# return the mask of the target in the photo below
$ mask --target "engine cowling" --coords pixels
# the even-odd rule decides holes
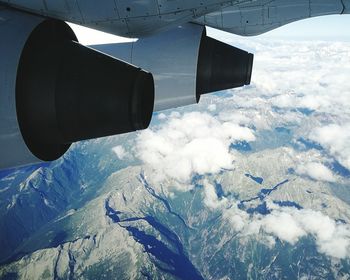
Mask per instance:
[[[55,160],[64,154],[72,143],[81,140],[128,132],[145,128],[149,125],[153,111],[154,101],[154,82],[151,74],[135,66],[79,44],[76,37],[70,27],[62,21],[47,19],[10,10],[0,10],[0,19],[0,101],[0,169],[44,161]]]
[[[192,104],[198,102],[202,94],[238,87],[250,84],[254,55],[219,41],[207,36],[205,27],[194,24],[185,24],[174,29],[149,37],[140,39],[134,42],[127,43],[107,44],[90,46],[93,48],[99,50],[112,56],[117,57],[148,70],[153,74],[155,82],[155,110],[157,111]]]

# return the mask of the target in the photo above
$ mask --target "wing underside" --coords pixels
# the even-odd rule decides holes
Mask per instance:
[[[201,25],[206,25],[240,35],[257,35],[294,21],[316,16],[348,13],[350,5],[350,0],[238,0],[234,1],[216,0],[145,0],[141,1],[121,0],[116,1],[76,0],[69,1],[61,0],[32,1],[14,0],[0,0],[0,2],[15,8],[44,16],[75,23],[114,34],[129,37],[142,37],[154,34],[188,22],[194,22]]]
[[[228,7],[224,7],[220,10],[206,15],[196,20],[195,22],[232,33],[239,35],[247,36],[258,35],[277,28],[283,25],[296,21],[312,17],[335,14],[341,14],[348,13],[348,3],[344,1],[314,0],[293,0],[289,1],[283,0],[263,0],[249,3],[232,5]]]

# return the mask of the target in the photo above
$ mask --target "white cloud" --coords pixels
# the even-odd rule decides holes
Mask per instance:
[[[166,123],[159,128],[146,130],[140,133],[137,138],[137,154],[142,161],[154,168],[156,179],[161,180],[167,177],[183,182],[188,182],[195,173],[199,174],[216,173],[223,169],[229,169],[233,167],[232,164],[234,156],[230,151],[229,147],[232,142],[243,140],[250,141],[254,141],[255,137],[252,131],[248,128],[240,126],[234,123],[219,121],[207,113],[193,112],[182,115],[172,113]]]
[[[119,145],[117,146],[112,149],[113,151],[120,160],[121,160],[125,159],[128,155],[128,154],[125,150],[123,146]]]
[[[160,120],[163,120],[167,118],[165,114],[164,113],[160,113],[158,116],[159,121]]]
[[[320,109],[322,105],[327,106],[329,105],[328,98],[316,98],[312,95],[299,95],[295,93],[286,93],[271,98],[270,100],[272,105],[277,107],[284,108],[294,109],[295,108],[306,108],[310,110],[315,110]]]
[[[295,211],[294,216],[295,219],[299,221],[300,227],[304,228],[307,232],[315,237],[318,247],[321,252],[334,257],[341,258],[350,257],[350,230],[348,226],[343,224],[336,224],[336,222],[320,212],[318,212],[311,210],[303,210],[301,211]]]
[[[315,180],[330,182],[334,182],[337,180],[336,179],[331,170],[325,166],[323,164],[314,162],[310,162],[310,163],[298,165],[296,169],[296,173],[300,175],[305,175]]]
[[[237,111],[239,112],[224,111],[226,112],[221,112],[219,115],[219,119],[222,121],[228,122],[232,122],[241,125],[248,125],[251,123],[251,119],[241,112]]]
[[[342,258],[350,257],[350,229],[348,225],[338,224],[336,222],[320,212],[308,209],[299,210],[291,208],[280,208],[275,210],[269,215],[261,219],[262,228],[267,232],[275,235],[281,239],[290,243],[294,244],[302,237],[308,234],[314,237],[319,251],[331,257]]]
[[[342,165],[349,169],[350,169],[350,124],[345,124],[347,125],[342,126],[335,124],[331,124],[326,126],[316,128],[310,133],[309,137],[310,139],[319,143],[328,150],[330,154],[336,158]]]
[[[172,111],[170,115],[170,118],[179,118],[181,116],[180,112],[176,111]]]
[[[212,209],[218,209],[225,206],[227,204],[227,200],[224,196],[222,199],[219,199],[216,192],[215,187],[206,180],[205,179],[203,183],[204,191],[204,204],[208,207]]]
[[[238,210],[237,204],[233,204],[231,207],[223,211],[223,217],[224,219],[229,221],[234,230],[238,232],[242,232],[244,229],[247,233],[248,231],[248,227],[250,223],[249,216],[247,213],[239,209]]]
[[[288,242],[294,245],[298,241],[300,237],[307,235],[305,231],[299,224],[295,219],[291,213],[280,211],[273,211],[272,213],[266,216],[260,220],[260,225],[263,230],[268,233],[272,234],[276,236],[280,239]]]
[[[208,106],[208,110],[212,112],[216,110],[216,104],[211,104]]]
[[[331,257],[340,258],[346,258],[350,257],[350,227],[345,224],[335,222],[334,220],[320,212],[309,209],[303,209],[299,210],[291,207],[280,207],[270,202],[268,205],[271,213],[264,216],[259,214],[249,215],[244,211],[239,209],[235,204],[229,209],[223,209],[223,218],[229,221],[232,227],[235,231],[239,232],[241,236],[247,236],[260,234],[263,232],[269,236],[273,236],[291,244],[295,245],[302,237],[311,236],[315,239],[318,251]],[[270,240],[267,245],[271,247],[274,243]]]
[[[305,108],[334,115],[342,119],[345,117],[349,119],[350,111],[350,95],[349,86],[347,81],[350,71],[350,65],[338,62],[346,59],[350,59],[350,49],[348,43],[334,42],[303,42],[283,41],[253,40],[249,37],[249,41],[242,39],[241,44],[243,48],[248,48],[253,46],[255,53],[254,68],[251,87],[233,90],[234,96],[233,101],[236,102],[235,107],[264,108],[267,110],[273,106],[281,108],[285,110],[285,115],[295,108]],[[231,43],[237,46],[237,41]]]

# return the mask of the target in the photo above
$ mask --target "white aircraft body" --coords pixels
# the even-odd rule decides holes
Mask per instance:
[[[240,0],[234,1],[212,0],[9,0],[0,2],[0,169],[8,168],[45,161],[52,161],[62,156],[73,142],[148,128],[153,112],[198,102],[202,94],[246,85],[250,83],[253,61],[252,54],[208,37],[205,31],[205,25],[244,36],[257,35],[294,21],[317,16],[349,13],[350,0]],[[124,37],[139,38],[135,42],[88,47],[80,44],[66,21]]]

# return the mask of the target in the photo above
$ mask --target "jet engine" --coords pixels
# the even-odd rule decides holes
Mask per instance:
[[[0,15],[0,65],[0,169],[44,161],[51,161],[59,158],[65,153],[73,142],[88,139],[134,131],[148,127],[154,110],[162,110],[190,104],[198,102],[202,94],[246,85],[250,83],[253,60],[252,54],[223,43],[207,36],[204,26],[189,24],[149,37],[140,39],[132,43],[101,45],[90,48],[79,44],[74,33],[65,22],[44,18],[7,9],[2,9]]]
[[[205,27],[194,24],[185,24],[174,29],[149,37],[140,39],[134,42],[126,43],[109,44],[90,46],[93,48],[141,67],[152,73],[155,81],[155,110],[157,111],[192,104],[198,102],[202,94],[238,87],[250,84],[254,55],[219,41],[207,36]]]
[[[128,132],[145,128],[150,124],[154,103],[154,82],[151,74],[135,66],[79,44],[75,35],[68,25],[64,22],[40,17],[11,10],[3,9],[0,12],[0,156],[0,169],[44,161],[55,160],[64,154],[73,142],[81,140]]]

